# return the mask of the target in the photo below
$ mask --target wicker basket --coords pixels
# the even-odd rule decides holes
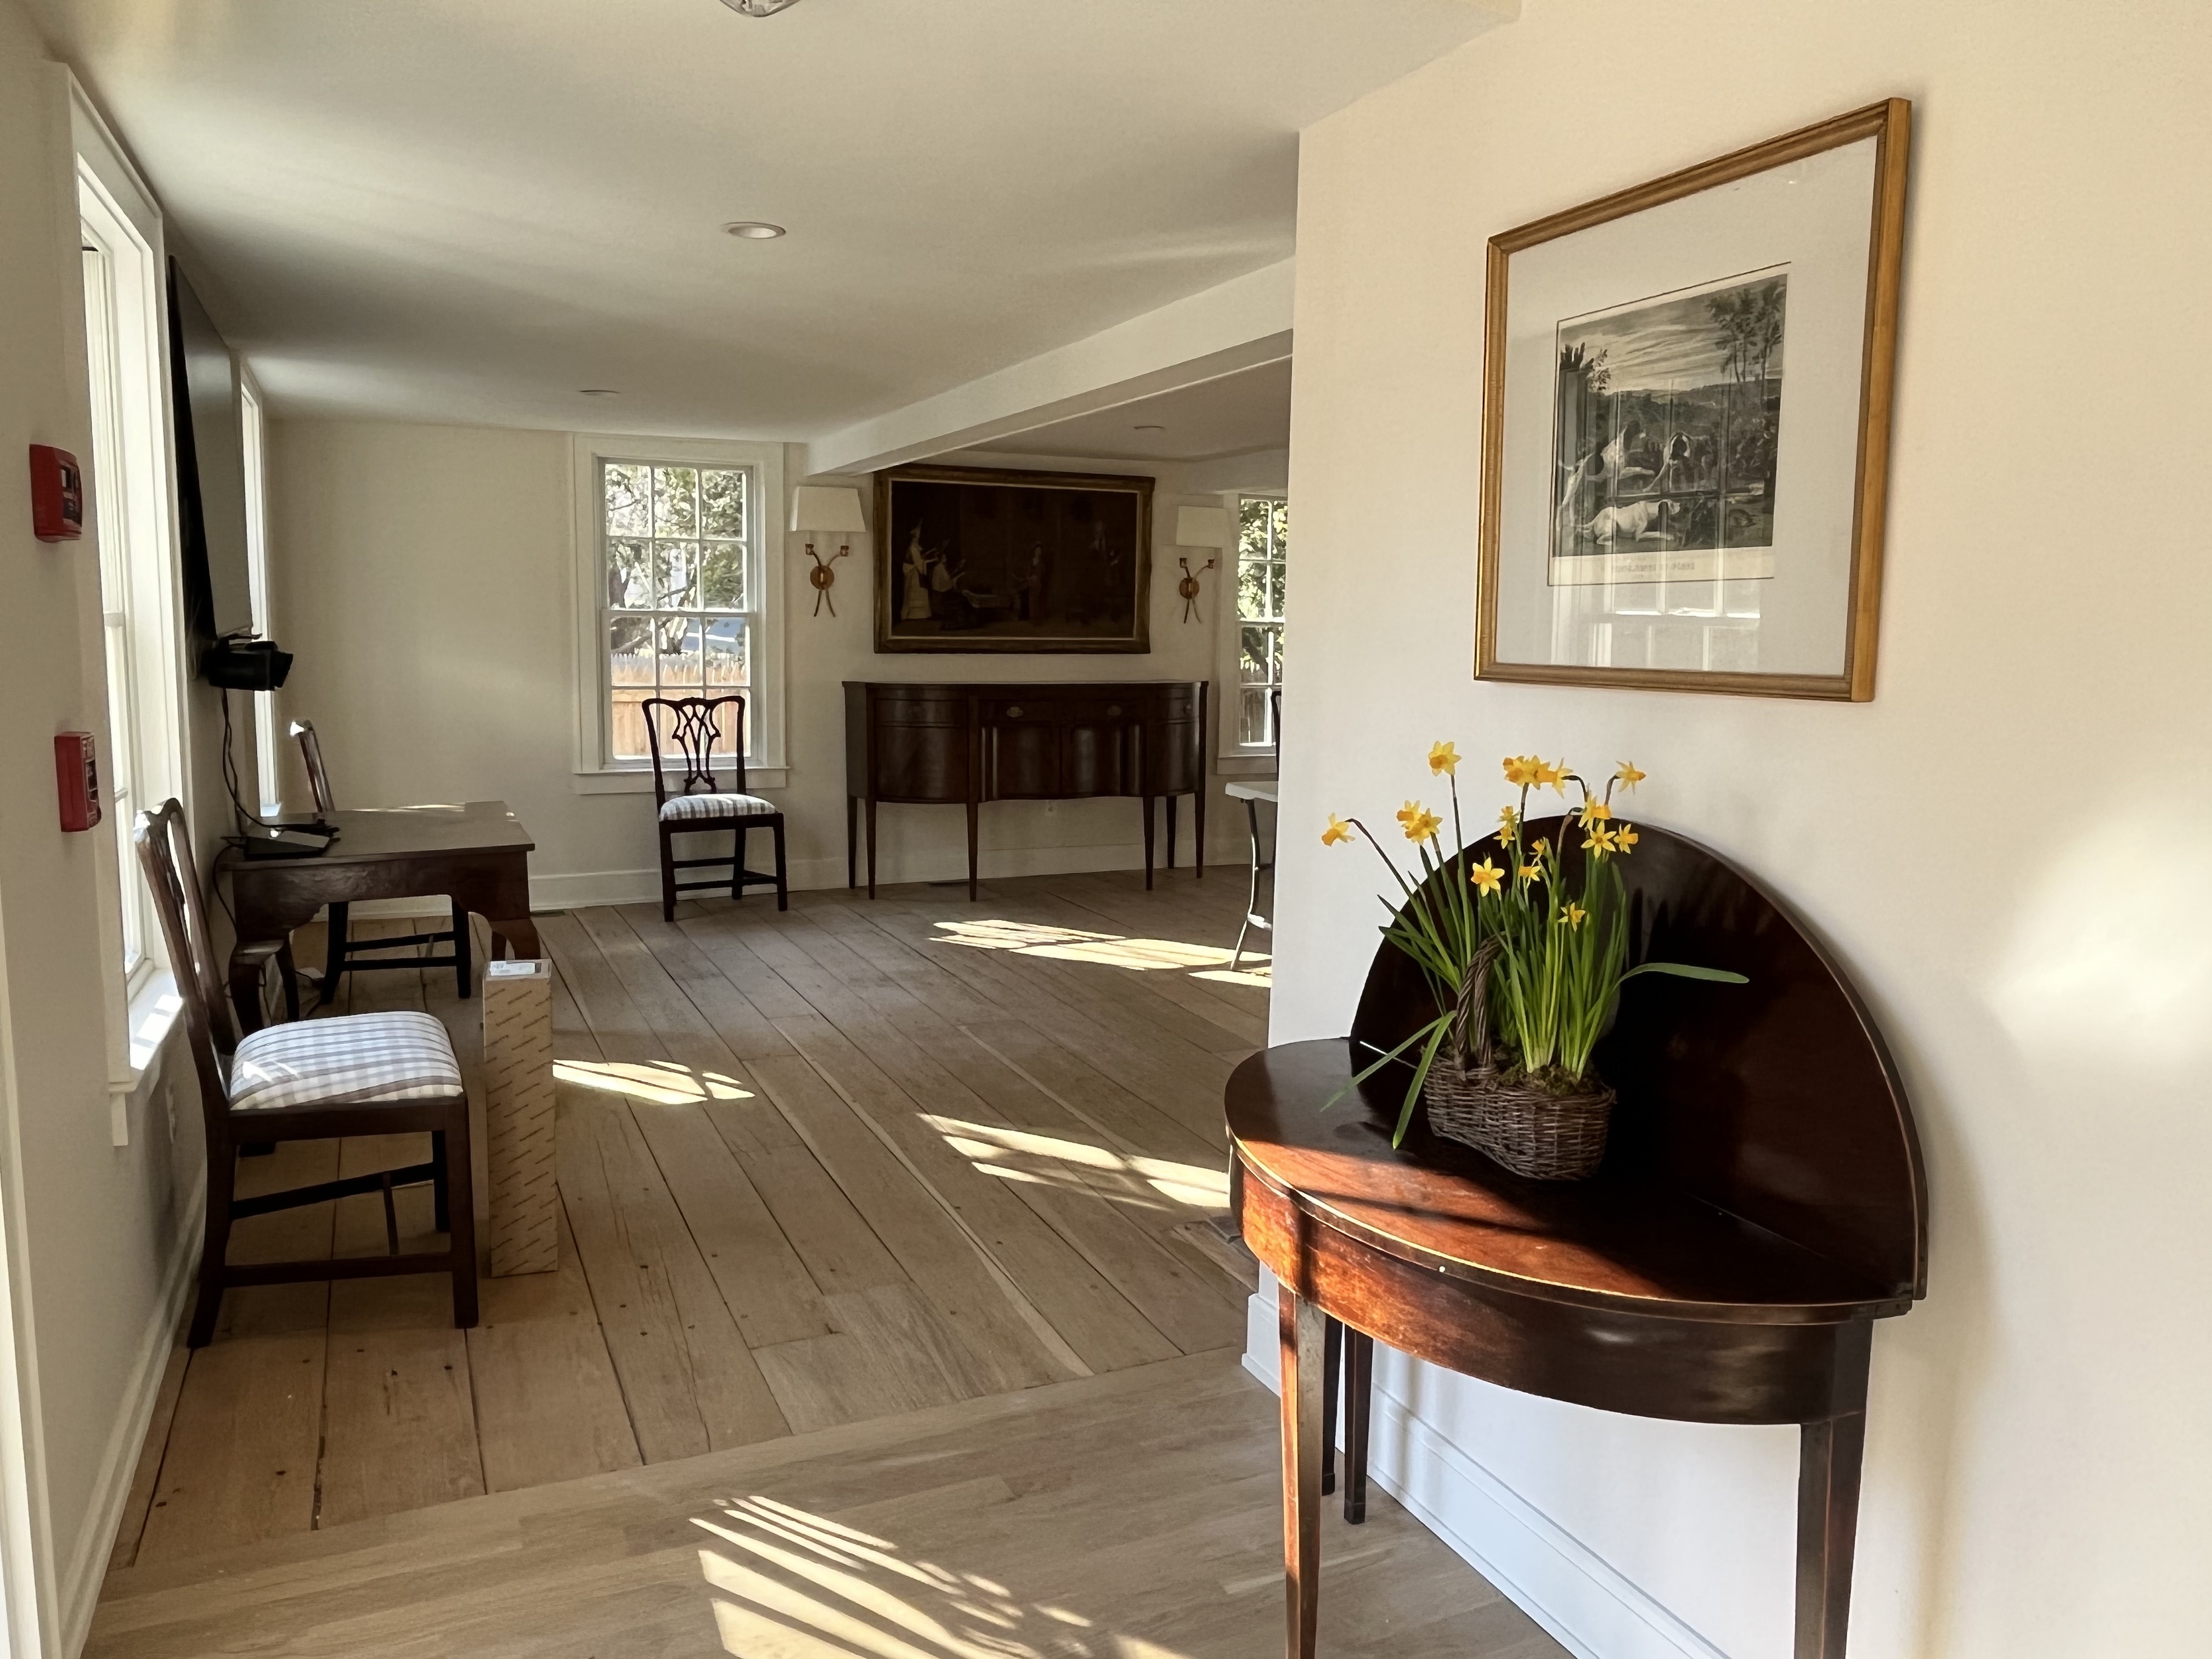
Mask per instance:
[[[1537,1180],[1577,1180],[1594,1174],[1603,1158],[1614,1091],[1593,1075],[1572,1093],[1551,1092],[1524,1077],[1504,1079],[1497,1066],[1486,1008],[1488,971],[1498,947],[1492,941],[1485,943],[1471,968],[1451,1037],[1431,1066],[1422,1085],[1430,1124],[1437,1133],[1474,1146],[1516,1174]]]

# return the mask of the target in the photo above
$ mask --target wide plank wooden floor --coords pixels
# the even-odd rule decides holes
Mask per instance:
[[[1225,1349],[615,1473],[448,1504],[112,1573],[86,1652],[89,1659],[193,1659],[213,1653],[421,1659],[629,1659],[722,1653],[764,1659],[1265,1659],[1283,1651],[1273,1401]],[[1395,1504],[1378,1496],[1363,1528],[1324,1521],[1322,1642],[1334,1659],[1561,1659],[1565,1650]]]
[[[1224,971],[1243,893],[1232,871],[1200,881],[1166,872],[1152,894],[1130,873],[993,882],[973,904],[961,885],[799,894],[782,915],[766,896],[684,904],[671,925],[651,906],[589,909],[540,918],[554,963],[564,1236],[558,1273],[484,1281],[482,1324],[454,1331],[443,1275],[233,1291],[211,1346],[174,1358],[111,1565],[152,1565],[460,1499],[666,1462],[1237,1346],[1251,1266],[1214,1226],[1226,1203],[1218,1091],[1231,1066],[1264,1038],[1266,962]],[[362,1197],[244,1222],[232,1245],[235,1260],[382,1250],[380,1200]],[[332,1012],[424,1007],[447,1021],[475,1091],[479,1005],[459,998],[449,969],[353,974]],[[293,1145],[242,1164],[242,1190],[265,1190],[421,1159],[420,1136]],[[400,1195],[402,1235],[428,1235],[428,1189]],[[301,937],[300,960],[319,961],[319,936]]]

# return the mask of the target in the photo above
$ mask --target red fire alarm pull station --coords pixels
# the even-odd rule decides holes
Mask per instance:
[[[33,444],[29,448],[34,527],[36,538],[50,543],[79,538],[82,533],[84,514],[82,471],[72,453],[48,446]]]
[[[58,733],[54,740],[60,822],[64,831],[86,831],[100,823],[102,817],[94,735],[86,732]]]

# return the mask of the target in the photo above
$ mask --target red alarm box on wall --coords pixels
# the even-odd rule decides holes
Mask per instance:
[[[65,832],[91,830],[101,822],[102,816],[94,734],[88,732],[58,733],[54,740],[60,823]]]
[[[50,543],[81,538],[84,515],[82,472],[74,455],[47,445],[29,446],[34,528],[36,538]]]

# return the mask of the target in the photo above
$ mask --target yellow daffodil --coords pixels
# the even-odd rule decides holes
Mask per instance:
[[[1609,819],[1612,816],[1609,806],[1601,799],[1592,797],[1585,799],[1577,817],[1581,828],[1589,829],[1595,823]]]
[[[1539,837],[1533,842],[1530,850],[1533,854],[1540,855],[1549,850],[1549,842],[1547,837]]]
[[[1349,822],[1332,813],[1322,837],[1322,842],[1326,847],[1349,841],[1354,835],[1353,827]]]
[[[1562,906],[1559,920],[1566,923],[1571,928],[1578,928],[1588,914],[1578,905],[1571,902]]]
[[[1501,836],[1509,840],[1516,836],[1520,826],[1520,819],[1514,808],[1509,806],[1502,809],[1499,818]]]
[[[1408,841],[1417,842],[1425,842],[1435,835],[1441,826],[1441,818],[1415,801],[1408,800],[1395,815]]]
[[[1505,757],[1502,763],[1504,779],[1509,784],[1516,787],[1523,787],[1534,782],[1535,762],[1532,757]]]
[[[1564,797],[1564,783],[1570,775],[1570,771],[1564,758],[1556,765],[1537,759],[1534,763],[1534,781],[1540,787],[1547,786],[1553,787]]]
[[[1626,787],[1632,790],[1648,775],[1635,767],[1632,763],[1624,761],[1619,764],[1615,775],[1616,779]]]
[[[1490,896],[1498,892],[1504,872],[1495,866],[1486,856],[1482,862],[1470,869],[1470,880],[1482,895]]]
[[[1533,862],[1522,865],[1519,868],[1519,874],[1525,880],[1534,881],[1542,879],[1542,870],[1540,865]]]
[[[1615,851],[1616,846],[1614,833],[1601,826],[1592,828],[1589,836],[1582,844],[1584,850],[1592,852],[1595,856],[1601,858]]]
[[[1622,854],[1627,854],[1640,838],[1631,824],[1622,822],[1613,832],[1617,849]]]
[[[1428,755],[1428,763],[1433,775],[1455,775],[1460,758],[1454,744],[1449,742],[1439,742],[1433,744]]]

